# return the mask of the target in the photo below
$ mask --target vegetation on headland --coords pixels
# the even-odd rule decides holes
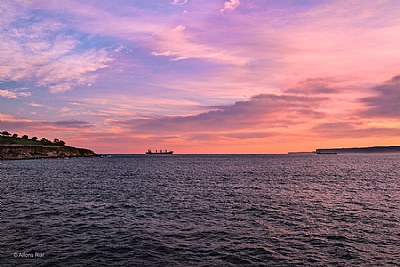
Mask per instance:
[[[0,131],[0,160],[15,159],[26,159],[49,158],[83,157],[92,157],[97,155],[92,151],[87,149],[74,147],[70,146],[66,146],[64,141],[56,138],[52,141],[45,138],[34,137],[30,138],[26,135],[18,137],[18,134],[12,134],[7,131]]]
[[[28,135],[22,135],[21,137],[16,133],[12,134],[7,131],[1,131],[0,134],[0,145],[31,145],[52,146],[65,146],[66,143],[62,140],[56,138],[52,141],[48,140],[49,139],[43,138],[39,139],[39,138],[35,136],[29,139]]]

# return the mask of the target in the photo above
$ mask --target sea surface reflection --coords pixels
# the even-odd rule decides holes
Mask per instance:
[[[0,161],[1,193],[1,266],[223,266],[354,265],[365,266],[400,265],[400,159],[398,154],[339,155],[176,155],[160,157],[137,155],[106,158],[89,158]]]

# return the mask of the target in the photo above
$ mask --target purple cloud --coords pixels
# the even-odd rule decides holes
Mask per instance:
[[[340,82],[332,78],[314,78],[312,79],[308,79],[304,81],[299,82],[296,86],[285,90],[284,92],[286,93],[293,94],[300,94],[304,95],[313,94],[332,94],[339,93],[343,90],[337,84]]]
[[[367,109],[361,113],[362,116],[381,117],[400,117],[400,106],[399,102],[400,96],[400,76],[395,76],[390,80],[380,85],[373,87],[372,90],[377,94],[371,97],[363,98],[360,101],[367,106]]]
[[[90,123],[85,121],[73,120],[68,120],[66,121],[47,122],[43,123],[46,124],[62,127],[69,128],[89,128],[94,126]]]
[[[151,119],[131,119],[114,121],[113,123],[121,127],[128,128],[135,132],[158,133],[164,134],[182,132],[188,133],[192,132],[215,131],[239,131],[247,128],[250,133],[252,128],[263,127],[267,127],[271,128],[278,127],[286,127],[291,124],[296,124],[305,118],[323,117],[325,115],[315,110],[319,105],[320,102],[326,100],[325,98],[284,95],[262,94],[257,95],[246,101],[240,101],[236,102],[232,105],[214,107],[214,110],[196,115],[188,116],[159,117]]]

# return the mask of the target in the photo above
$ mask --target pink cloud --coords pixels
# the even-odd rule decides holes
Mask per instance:
[[[224,3],[224,7],[220,10],[220,12],[231,11],[236,9],[240,4],[240,0],[229,0]]]

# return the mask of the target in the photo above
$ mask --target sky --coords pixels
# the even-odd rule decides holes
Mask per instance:
[[[286,153],[290,151],[311,151],[317,148],[386,145],[400,145],[400,28],[400,2],[396,0],[280,0],[113,0],[58,1],[54,0],[0,0],[0,130],[42,138],[66,140],[67,145],[89,148],[98,153],[143,153],[148,149],[169,149],[179,153]]]

